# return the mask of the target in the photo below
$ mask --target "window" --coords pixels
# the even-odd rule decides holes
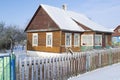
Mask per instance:
[[[74,33],[74,45],[75,47],[79,47],[80,41],[80,35],[76,33],[75,35]]]
[[[48,47],[52,47],[52,33],[46,33],[46,46]]]
[[[102,35],[95,35],[95,46],[101,46],[102,44]]]
[[[88,34],[90,35],[85,34],[81,36],[81,45],[84,46],[93,46],[93,35]]]
[[[117,42],[117,37],[112,37],[112,42],[115,43]]]
[[[65,46],[67,47],[71,47],[72,37],[71,33],[65,33]]]
[[[33,33],[32,36],[32,46],[38,46],[38,33]]]

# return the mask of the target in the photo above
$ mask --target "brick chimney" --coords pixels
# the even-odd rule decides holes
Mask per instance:
[[[68,5],[64,4],[62,5],[62,9],[66,11],[67,10],[67,6]]]

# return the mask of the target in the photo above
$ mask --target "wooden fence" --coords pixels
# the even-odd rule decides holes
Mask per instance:
[[[87,52],[84,52],[76,53],[72,55],[68,54],[69,55],[64,55],[57,57],[42,58],[36,57],[27,57],[24,59],[22,59],[18,60],[16,68],[16,73],[17,80],[66,80],[71,77],[73,76],[77,76],[79,74],[85,73],[85,72],[93,70],[97,68],[104,67],[102,66],[110,65],[114,63],[120,62],[120,48],[113,48],[115,49],[98,50],[91,51]]]

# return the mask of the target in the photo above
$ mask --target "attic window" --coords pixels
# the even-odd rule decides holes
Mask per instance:
[[[38,33],[33,33],[32,36],[32,46],[38,46]]]

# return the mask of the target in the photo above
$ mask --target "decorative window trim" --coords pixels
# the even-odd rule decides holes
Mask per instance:
[[[65,47],[71,47],[72,45],[72,34],[70,33],[65,33]],[[70,37],[69,43],[70,42],[68,46],[67,42],[67,36],[71,36]]]
[[[80,45],[80,34],[79,33],[75,33],[74,36],[74,47],[79,47]],[[76,35],[78,38],[77,45],[76,43]]]
[[[81,46],[93,46],[93,34],[84,34],[82,35],[81,36]],[[87,36],[91,37],[91,44],[84,43],[83,37],[87,37]],[[84,40],[87,41],[89,40]]]
[[[38,46],[38,33],[34,33],[32,34],[32,46]],[[35,40],[35,38],[37,39]],[[36,36],[36,37],[35,36]],[[36,42],[35,42],[36,41]]]
[[[47,34],[46,32],[46,47],[52,47],[53,43],[53,36],[52,32],[48,32]],[[49,43],[48,39],[48,36],[52,36],[49,38],[51,38],[50,42],[51,41],[49,45],[48,41]]]

